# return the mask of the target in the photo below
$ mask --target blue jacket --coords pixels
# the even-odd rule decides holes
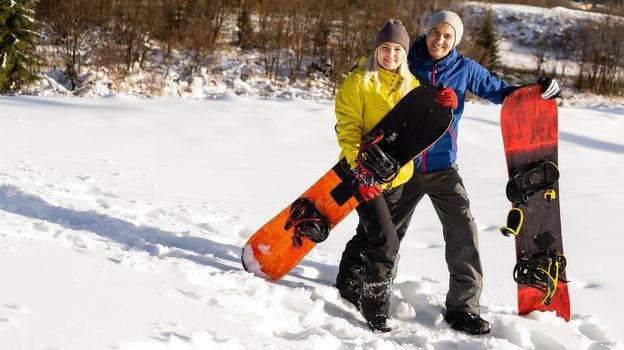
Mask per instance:
[[[408,53],[408,63],[411,73],[423,84],[441,84],[454,90],[458,98],[458,106],[453,111],[454,117],[449,131],[440,139],[415,160],[415,171],[423,173],[446,169],[452,166],[456,159],[457,147],[457,141],[459,122],[463,113],[465,96],[468,91],[495,104],[501,104],[507,95],[518,87],[509,86],[504,82],[491,75],[489,71],[473,60],[457,53],[455,47],[445,58],[435,61],[430,57],[426,44],[426,36],[422,33],[414,42]],[[432,81],[432,71],[435,71],[435,81]]]

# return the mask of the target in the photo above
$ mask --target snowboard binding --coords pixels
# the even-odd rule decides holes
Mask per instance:
[[[289,230],[292,226],[295,229],[292,237],[292,243],[295,248],[300,248],[303,244],[303,238],[306,238],[315,243],[323,242],[329,236],[330,226],[328,220],[321,214],[313,203],[308,198],[299,198],[291,205],[289,218],[284,227],[285,230]]]
[[[506,226],[501,226],[499,229],[502,234],[506,236],[510,236],[512,234],[518,236],[520,229],[522,225],[524,216],[522,210],[514,206],[509,212],[507,218]]]
[[[553,250],[553,251],[531,254],[527,253],[523,253],[514,268],[513,276],[516,283],[526,285],[537,289],[544,292],[545,295],[541,302],[543,305],[547,306],[551,304],[554,295],[559,281],[568,282],[559,278],[559,275],[564,273],[567,262],[563,254]]]
[[[557,197],[553,186],[559,179],[559,171],[556,164],[547,160],[543,160],[531,165],[527,171],[520,172],[512,177],[508,182],[506,188],[506,194],[509,201],[517,205],[520,204],[528,205],[528,199],[540,190],[546,189],[544,196],[544,200],[551,201]]]
[[[400,167],[399,163],[389,154],[380,147],[381,142],[388,142],[383,132],[378,132],[368,135],[363,139],[357,155],[357,161],[360,166],[368,172],[373,174],[375,180],[381,183],[388,183],[395,179],[398,174]]]

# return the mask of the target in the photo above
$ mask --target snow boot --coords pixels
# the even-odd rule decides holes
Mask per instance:
[[[486,334],[490,332],[490,326],[489,322],[484,320],[477,314],[469,312],[457,311],[447,311],[444,318],[446,322],[450,325],[452,329],[463,332],[473,335],[479,335]]]
[[[336,280],[336,287],[339,291],[341,297],[347,300],[357,308],[359,308],[359,304],[361,291],[363,266],[353,265],[349,267],[345,267],[341,265]]]
[[[387,325],[387,321],[389,312],[391,285],[392,285],[390,272],[385,277],[373,276],[368,275],[362,279],[360,299],[360,310],[366,321],[369,328],[375,332],[390,332],[391,328]]]

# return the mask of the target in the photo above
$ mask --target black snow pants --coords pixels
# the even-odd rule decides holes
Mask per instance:
[[[429,173],[416,173],[403,187],[402,195],[395,210],[398,237],[400,241],[405,235],[416,206],[424,196],[428,195],[431,201],[443,228],[443,235],[445,242],[445,256],[448,269],[450,274],[449,289],[446,300],[446,307],[448,311],[465,311],[479,314],[480,305],[479,301],[482,288],[483,273],[480,259],[477,228],[471,213],[469,199],[457,166],[453,164],[452,168]]]
[[[384,191],[382,195],[368,202],[364,202],[356,208],[360,219],[355,236],[347,243],[340,262],[336,285],[343,297],[360,308],[367,318],[366,313],[380,314],[387,316],[389,305],[389,295],[391,287],[394,263],[399,247],[399,241],[394,222],[394,213],[402,192],[402,185],[398,187]],[[373,287],[364,289],[366,300],[360,300],[363,283]]]

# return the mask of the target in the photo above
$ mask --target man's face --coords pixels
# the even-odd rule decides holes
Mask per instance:
[[[428,49],[430,56],[434,59],[440,59],[448,55],[452,48],[455,42],[455,31],[452,26],[445,22],[442,22],[433,27],[431,31],[427,36],[426,41]]]

